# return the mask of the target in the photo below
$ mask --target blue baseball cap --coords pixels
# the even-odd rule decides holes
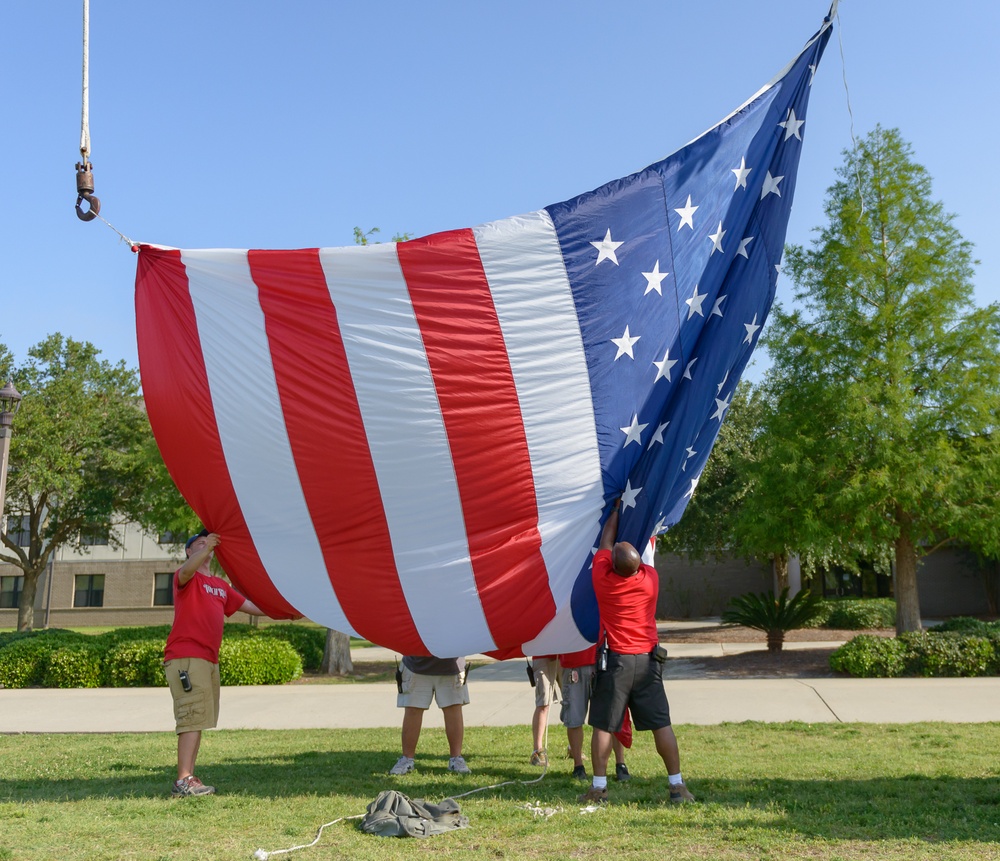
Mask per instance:
[[[207,529],[203,529],[198,533],[191,536],[187,541],[185,545],[185,550],[189,549],[195,540],[200,537],[206,537],[210,534]]]

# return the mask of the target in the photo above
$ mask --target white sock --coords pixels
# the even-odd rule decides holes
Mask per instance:
[[[607,776],[596,776],[596,774],[593,778],[593,789],[607,789]]]
[[[679,772],[676,774],[668,774],[668,779],[671,786],[679,785],[683,783],[683,779],[681,773]]]

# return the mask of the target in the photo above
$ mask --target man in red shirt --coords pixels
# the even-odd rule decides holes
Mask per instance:
[[[204,784],[193,773],[203,730],[216,727],[218,720],[220,693],[218,661],[225,617],[239,611],[253,615],[264,614],[225,580],[211,575],[209,565],[215,549],[221,540],[219,535],[203,531],[189,539],[186,545],[187,561],[175,573],[173,585],[174,603],[174,621],[166,642],[164,669],[173,700],[178,742],[178,760],[177,779],[172,788],[172,796],[180,797],[214,794],[215,788]]]
[[[694,798],[684,784],[680,769],[679,749],[671,724],[668,704],[662,681],[662,665],[655,614],[659,583],[656,569],[643,563],[636,548],[627,542],[616,543],[619,521],[620,498],[605,523],[592,567],[592,575],[601,621],[607,640],[606,669],[599,663],[589,714],[589,723],[593,729],[592,743],[593,785],[579,800],[602,803],[608,799],[606,770],[614,733],[621,730],[626,710],[630,709],[635,730],[652,730],[656,749],[666,766],[670,787],[670,801],[674,803],[693,802]]]

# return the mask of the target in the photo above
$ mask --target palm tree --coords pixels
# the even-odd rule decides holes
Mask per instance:
[[[738,625],[765,632],[769,652],[776,653],[782,650],[786,631],[805,626],[823,613],[822,601],[809,591],[801,591],[789,600],[787,586],[776,600],[773,592],[755,594],[751,593],[733,598],[722,616],[723,623]]]

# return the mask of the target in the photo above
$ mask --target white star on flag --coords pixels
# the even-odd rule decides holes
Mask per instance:
[[[777,124],[785,129],[785,141],[793,137],[801,141],[802,139],[800,133],[801,126],[804,124],[804,120],[797,120],[794,109],[790,108],[786,121]]]
[[[685,378],[689,380],[693,380],[692,371],[693,366],[698,359],[698,357],[695,357],[688,363],[682,376],[682,378]]]
[[[693,296],[684,301],[689,306],[689,310],[687,319],[690,320],[695,313],[704,318],[702,307],[703,302],[707,294],[698,294],[698,285],[695,285]]]
[[[641,433],[649,424],[640,424],[637,418],[637,414],[634,414],[631,424],[628,426],[619,428],[626,436],[626,441],[623,447],[626,447],[633,442],[637,443],[641,446]]]
[[[678,360],[669,360],[669,347],[665,352],[663,359],[661,361],[652,363],[657,369],[657,373],[653,383],[664,377],[668,382],[672,382],[670,371],[672,367],[678,363]]]
[[[730,404],[731,395],[724,399],[715,398],[716,409],[710,418],[719,420],[721,422],[726,411]]]
[[[738,250],[736,253],[738,256],[742,256],[748,259],[748,254],[746,250],[749,244],[754,238],[753,236],[749,236],[743,238],[740,243]]]
[[[696,206],[692,206],[691,196],[689,194],[687,200],[685,207],[673,210],[681,216],[681,221],[678,230],[680,230],[685,224],[693,229],[693,214],[700,207]]]
[[[715,303],[712,311],[710,317],[716,315],[720,317],[724,316],[722,312],[721,307],[723,301],[728,298],[728,293],[723,295],[719,296]]]
[[[713,243],[713,248],[711,253],[710,251],[710,256],[717,251],[724,254],[721,242],[726,232],[726,231],[722,229],[722,222],[720,221],[716,233],[709,236],[709,237]]]
[[[659,268],[659,260],[657,260],[652,271],[642,273],[647,281],[647,286],[643,296],[655,290],[658,294],[662,296],[662,281],[670,274],[667,272],[660,273]]]
[[[626,487],[621,496],[621,506],[622,510],[636,507],[636,501],[638,494],[642,491],[642,487],[632,488],[630,480],[627,480]]]
[[[700,477],[698,478],[691,479],[690,486],[689,490],[684,494],[684,497],[691,497],[699,483]]]
[[[593,242],[589,243],[598,250],[599,254],[595,265],[599,265],[604,259],[609,259],[617,265],[619,264],[616,254],[616,250],[625,242],[615,242],[612,240],[610,227],[604,239],[599,242]]]
[[[745,157],[741,157],[741,164],[739,168],[731,169],[731,171],[736,175],[736,184],[734,191],[740,188],[747,189],[747,177],[753,168],[746,168]]]
[[[742,343],[752,343],[753,335],[761,328],[757,323],[757,314],[755,314],[752,323],[747,323],[743,324],[747,331],[747,334]]]
[[[762,199],[769,194],[773,193],[780,197],[781,195],[778,185],[784,178],[784,176],[773,177],[769,171],[767,171],[766,177],[763,185],[760,199]]]
[[[630,336],[629,328],[627,324],[622,338],[612,338],[611,341],[617,346],[618,350],[615,357],[616,362],[622,355],[627,355],[634,360],[633,347],[635,343],[639,340],[641,336]]]
[[[663,432],[669,425],[670,421],[659,424],[652,436],[649,443],[648,448],[651,448],[655,443],[664,444]]]

